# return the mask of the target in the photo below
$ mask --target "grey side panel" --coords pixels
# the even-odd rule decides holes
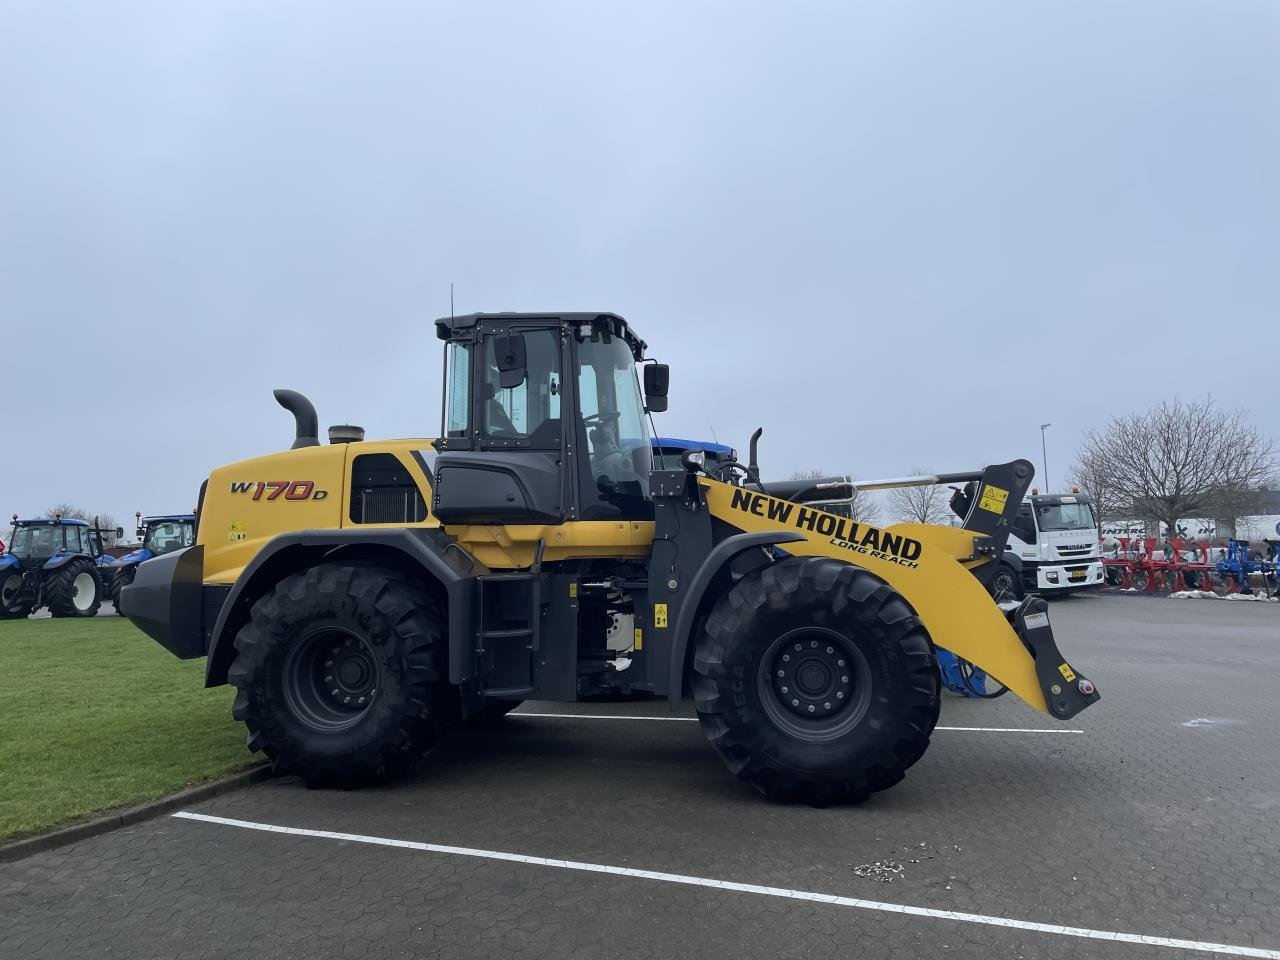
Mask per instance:
[[[434,530],[420,529],[366,529],[301,531],[280,536],[268,542],[241,574],[222,605],[209,637],[206,687],[227,683],[227,671],[234,657],[234,630],[227,629],[229,624],[242,622],[247,612],[247,600],[258,595],[260,586],[274,582],[295,569],[326,560],[341,562],[345,552],[371,548],[391,548],[440,582],[447,592],[450,638],[472,636],[474,574],[486,572],[471,557]],[[454,677],[455,670],[465,669],[467,664],[454,664],[451,656],[450,669],[451,682],[461,682],[470,676]]]
[[[737,556],[749,550],[804,540],[803,534],[783,531],[767,531],[733,535],[716,544],[709,553],[691,580],[679,604],[672,640],[669,663],[670,685],[668,689],[669,702],[673,709],[679,705],[683,690],[683,677],[687,651],[697,614],[708,588],[725,567]]]
[[[161,556],[138,566],[133,582],[122,589],[120,601],[122,612],[137,626],[180,659],[193,659],[205,655],[205,639],[202,622],[202,592],[203,546],[197,545]]]

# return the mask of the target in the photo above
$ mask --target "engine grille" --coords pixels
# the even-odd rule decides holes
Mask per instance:
[[[1059,556],[1072,558],[1086,556],[1095,551],[1096,548],[1090,544],[1082,545],[1061,545],[1056,548]]]
[[[420,522],[425,516],[425,504],[417,488],[366,489],[357,494],[354,513],[358,511],[357,522],[364,523],[407,523]]]

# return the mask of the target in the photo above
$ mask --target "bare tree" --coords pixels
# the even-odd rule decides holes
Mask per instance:
[[[110,513],[92,513],[78,506],[65,502],[53,504],[46,512],[46,516],[52,518],[58,515],[65,519],[71,519],[82,520],[92,525],[96,521],[101,528],[104,542],[111,544],[115,542],[116,521]]]
[[[875,524],[879,519],[880,508],[871,492],[858,490],[856,486],[857,478],[850,478],[855,485],[852,498],[840,503],[839,513],[859,522]],[[789,477],[793,480],[819,479],[828,475],[821,468],[795,471]]]
[[[901,487],[891,489],[888,494],[889,508],[896,519],[908,522],[930,524],[941,524],[946,522],[950,515],[948,504],[949,499],[945,494],[942,487],[935,485],[927,486]],[[919,467],[910,469],[909,476],[919,476],[932,475],[932,471]]]
[[[1105,428],[1086,433],[1072,473],[1093,496],[1099,490],[1107,509],[1134,512],[1141,519],[1159,521],[1174,531],[1180,518],[1209,515],[1226,519],[1246,514],[1258,491],[1274,481],[1275,453],[1273,442],[1259,434],[1243,409],[1221,410],[1211,400],[1184,402],[1177,398],[1163,402],[1147,411],[1114,418]]]
[[[1132,503],[1125,503],[1116,491],[1110,468],[1103,464],[1091,460],[1088,462],[1080,461],[1075,464],[1070,475],[1072,484],[1080,487],[1090,498],[1099,527],[1110,521],[1132,519]]]

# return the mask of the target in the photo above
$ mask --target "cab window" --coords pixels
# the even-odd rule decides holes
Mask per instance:
[[[486,338],[481,389],[484,446],[491,448],[516,447],[559,451],[561,442],[561,389],[560,338],[554,330],[526,330],[524,334],[526,357],[526,375],[521,383],[513,387],[502,387],[493,337]]]
[[[471,344],[450,343],[447,348],[448,352],[446,396],[447,397],[446,432],[447,437],[466,437],[470,428],[470,413],[469,409]]]

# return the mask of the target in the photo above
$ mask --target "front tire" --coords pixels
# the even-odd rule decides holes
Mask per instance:
[[[443,706],[443,610],[432,595],[399,573],[381,568],[324,564],[288,576],[254,604],[249,621],[235,636],[237,655],[227,677],[237,691],[232,713],[248,727],[247,746],[264,752],[278,770],[296,773],[311,787],[354,785],[399,774],[433,745],[439,736]]]
[[[859,801],[898,782],[926,750],[940,709],[939,669],[928,634],[901,596],[884,582],[861,568],[826,558],[792,558],[747,575],[718,600],[696,645],[693,662],[693,695],[702,729],[730,770],[773,800],[801,799],[815,804]]]
[[[103,591],[100,576],[92,561],[85,558],[78,558],[69,561],[63,566],[49,575],[45,587],[46,604],[54,618],[95,617],[99,610]]]

